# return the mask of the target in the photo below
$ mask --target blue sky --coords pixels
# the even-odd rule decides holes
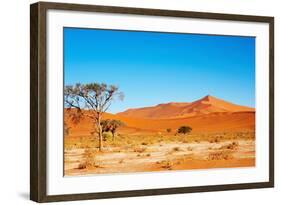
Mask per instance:
[[[150,106],[170,102],[188,102],[196,100],[208,94],[237,104],[255,107],[255,38],[251,37],[181,34],[171,33],[126,31],[68,28],[64,28],[64,59],[65,85],[70,85],[78,82],[83,83],[97,82],[117,85],[125,95],[124,101],[114,101],[109,111],[115,113],[131,108]]]

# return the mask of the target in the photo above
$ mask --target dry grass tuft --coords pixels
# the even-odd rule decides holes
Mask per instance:
[[[219,149],[223,149],[236,150],[238,148],[239,144],[240,143],[234,141],[231,143],[223,146]]]
[[[161,167],[165,169],[171,170],[173,165],[173,163],[169,160],[165,160],[161,162],[162,166]]]
[[[220,141],[221,140],[217,137],[208,141],[211,143],[219,143]]]
[[[174,147],[173,150],[174,151],[176,152],[181,151],[180,147]]]
[[[215,152],[209,153],[209,155],[207,159],[210,160],[226,160],[231,159],[233,158],[231,154],[227,152],[223,151],[218,151],[220,152]]]
[[[142,153],[145,152],[146,148],[144,147],[135,147],[134,150],[134,152]]]
[[[86,169],[87,167],[87,166],[86,162],[82,162],[84,163],[81,163],[78,165],[78,169]]]
[[[98,167],[98,166],[95,161],[95,154],[91,149],[87,148],[86,150],[85,148],[83,155],[84,161],[82,162],[78,165],[78,169],[85,169],[91,167]]]

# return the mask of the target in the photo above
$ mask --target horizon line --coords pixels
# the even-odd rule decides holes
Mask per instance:
[[[160,103],[147,106],[132,107],[124,109],[125,110],[114,112],[107,112],[105,113],[116,114],[120,113],[130,110],[137,109],[148,108],[155,107],[161,105],[171,104],[174,103],[174,104],[179,103],[177,104],[184,103],[193,103],[197,101],[203,100],[205,98],[209,97],[214,98],[220,100],[222,100],[228,103],[234,104],[235,105],[247,107],[253,109],[257,109],[254,107],[246,105],[238,104],[234,102],[226,100],[222,98],[219,98],[209,94],[207,94],[200,98],[198,98],[192,101],[186,102],[188,101],[184,101],[178,102],[174,101],[164,102]]]

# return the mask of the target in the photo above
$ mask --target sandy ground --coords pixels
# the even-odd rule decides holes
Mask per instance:
[[[241,112],[233,113],[213,113],[204,115],[185,118],[171,119],[145,119],[129,117],[117,115],[106,113],[104,116],[105,119],[115,119],[120,120],[126,124],[126,126],[120,128],[119,132],[123,133],[132,134],[144,134],[148,132],[150,133],[148,134],[161,132],[165,133],[167,128],[171,128],[175,132],[180,126],[185,125],[192,127],[192,133],[199,133],[206,132],[204,133],[215,132],[232,132],[251,131],[255,130],[255,112]],[[67,118],[66,120],[71,128],[71,136],[87,136],[93,128],[93,123],[88,118],[83,118],[78,124],[74,124]]]
[[[152,107],[136,109],[131,109],[126,112],[116,114],[104,113],[103,119],[116,119],[122,121],[125,125],[119,128],[117,132],[118,136],[115,140],[111,139],[105,139],[103,152],[97,151],[98,139],[96,134],[90,134],[93,130],[93,121],[89,118],[83,117],[75,124],[69,114],[75,112],[75,110],[68,110],[65,118],[65,122],[70,129],[68,134],[64,139],[65,150],[64,157],[64,170],[66,176],[94,174],[142,172],[177,170],[200,169],[255,166],[255,113],[254,109],[233,104],[210,96],[207,96],[199,100],[191,103],[174,103],[162,104]],[[177,131],[179,127],[188,125],[192,128],[192,132],[183,136],[179,136]],[[86,113],[90,111],[82,111]]]
[[[217,168],[240,167],[246,167],[255,166],[255,141],[250,139],[245,140],[228,140],[220,142],[213,142],[205,141],[188,143],[180,142],[166,142],[140,146],[133,148],[129,148],[121,152],[118,147],[107,147],[101,152],[95,152],[89,148],[73,148],[65,150],[65,175],[67,176],[84,175],[102,173],[118,173],[141,172],[161,171],[170,170],[181,170],[198,169]],[[91,162],[90,166],[82,167],[81,163],[86,161]],[[89,158],[88,153],[92,153]]]

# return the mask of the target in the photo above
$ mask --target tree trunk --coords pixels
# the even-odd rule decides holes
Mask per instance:
[[[99,142],[99,151],[102,151],[103,147],[103,138],[102,134],[101,119],[100,114],[98,114],[98,118],[97,123],[98,128]]]
[[[115,141],[115,132],[112,132],[113,141]]]

